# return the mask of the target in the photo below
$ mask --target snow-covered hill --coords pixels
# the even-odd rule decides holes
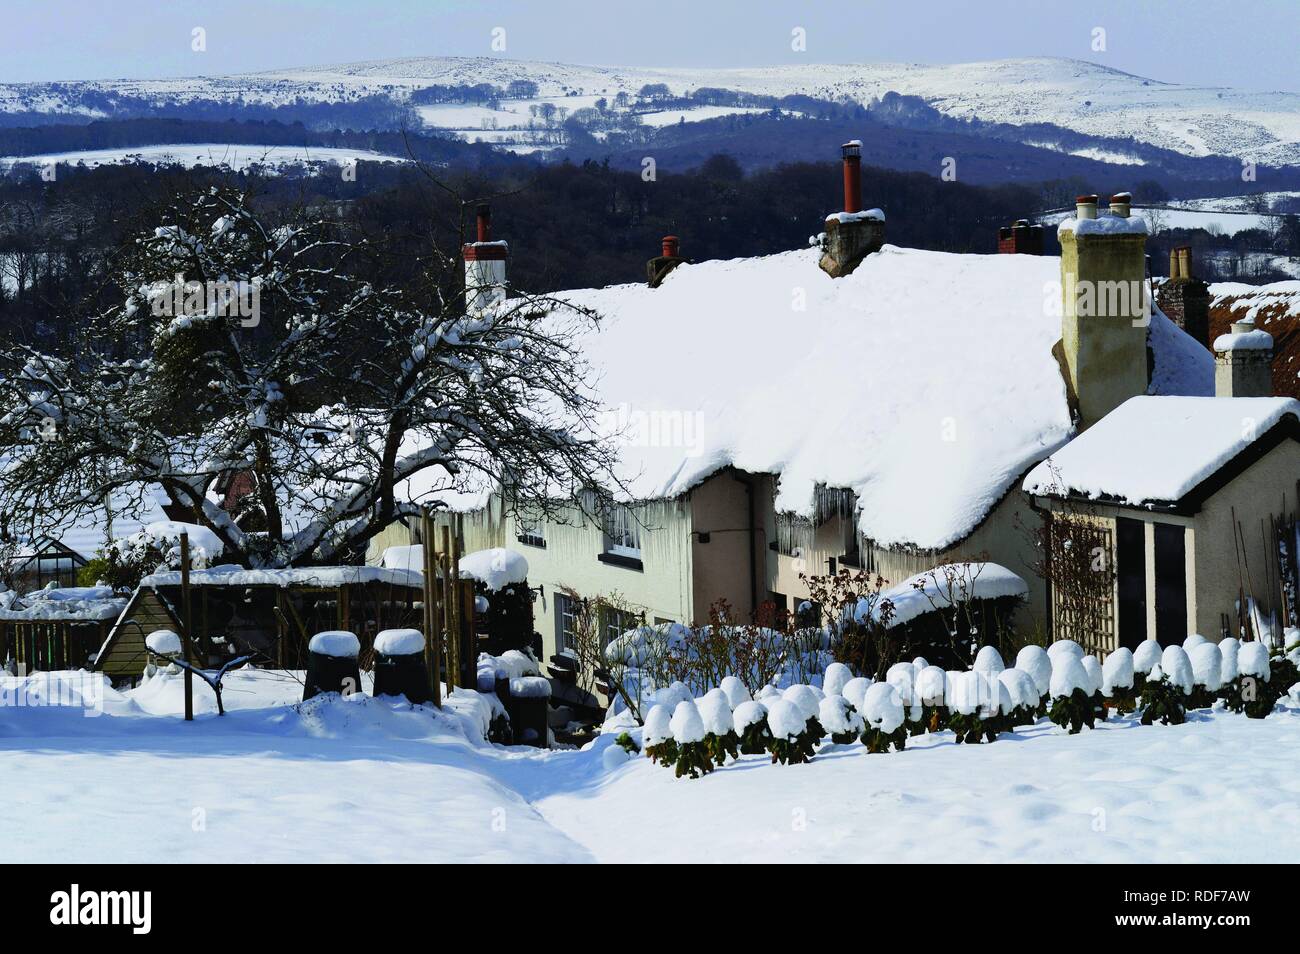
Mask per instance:
[[[352,101],[377,94],[402,101],[411,90],[434,84],[506,84],[520,78],[537,82],[540,98],[612,96],[623,90],[633,94],[647,83],[664,83],[677,95],[708,86],[775,96],[794,94],[866,102],[889,91],[921,97],[946,115],[1014,124],[1049,123],[1094,136],[1124,136],[1189,155],[1229,155],[1269,164],[1300,164],[1300,95],[1164,83],[1076,59],[1034,58],[934,66],[882,63],[839,65],[818,64],[728,69],[594,67],[488,58],[430,57],[364,62],[212,78],[0,85],[0,111],[114,115],[114,99],[126,96],[160,103],[208,100],[266,105]]]

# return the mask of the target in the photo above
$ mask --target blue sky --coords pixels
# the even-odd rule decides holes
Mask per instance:
[[[1300,0],[954,0],[656,0],[607,0],[597,3],[562,0],[37,0],[30,3],[8,0],[0,33],[0,81],[207,75],[402,56],[439,55],[492,55],[578,63],[653,66],[746,66],[808,61],[837,63],[881,60],[938,63],[1030,55],[1071,56],[1162,80],[1195,84],[1300,92]],[[797,25],[807,30],[807,53],[790,50],[790,30]],[[498,25],[507,29],[507,53],[492,53],[491,30]],[[192,28],[206,29],[208,50],[197,54],[189,48]],[[1107,51],[1091,50],[1093,28],[1106,29]]]

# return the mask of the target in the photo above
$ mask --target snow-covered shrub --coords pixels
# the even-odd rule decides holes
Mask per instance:
[[[671,726],[672,712],[666,705],[656,704],[647,712],[642,735],[644,752],[651,760],[665,766],[675,764],[678,757],[678,749]]]
[[[1257,640],[1240,643],[1237,654],[1238,678],[1225,700],[1228,707],[1236,712],[1243,712],[1250,718],[1265,718],[1273,709],[1279,699],[1283,697],[1296,678],[1296,667],[1281,650],[1271,659],[1267,644]]]
[[[1016,656],[1015,667],[1029,674],[1037,687],[1039,699],[1038,715],[1046,715],[1046,701],[1050,695],[1050,685],[1052,670],[1052,663],[1050,655],[1044,647],[1031,644],[1021,648]]]
[[[1085,724],[1091,729],[1095,723],[1095,709],[1092,697],[1092,680],[1081,660],[1082,652],[1077,655],[1064,650],[1054,659],[1050,687],[1051,702],[1048,715],[1052,722],[1063,728],[1068,728],[1069,734],[1077,734]]]
[[[971,671],[947,673],[949,680],[947,700],[948,714],[946,727],[953,731],[957,742],[975,744],[983,740],[994,741],[1002,729],[1011,727],[1002,720],[1002,694],[1006,691],[997,677],[986,672]],[[1007,709],[1012,708],[1007,698]]]
[[[866,726],[861,738],[869,753],[885,753],[891,745],[900,752],[905,748],[907,732],[904,726],[906,717],[903,701],[895,687],[886,682],[873,684],[868,689],[864,698],[864,707],[862,713]]]
[[[1081,657],[1080,661],[1088,677],[1092,696],[1096,704],[1100,705],[1104,678],[1101,664],[1094,655],[1089,654]]]
[[[827,667],[823,675],[822,688],[827,696],[842,695],[844,687],[850,680],[854,678],[852,672],[847,665],[839,662],[832,662]]]
[[[1218,643],[1221,656],[1220,696],[1226,701],[1237,689],[1237,681],[1239,677],[1238,660],[1240,641],[1234,637],[1226,637]]]
[[[1218,646],[1203,639],[1187,650],[1192,667],[1194,685],[1193,691],[1187,702],[1187,708],[1192,709],[1208,708],[1213,704],[1222,687],[1222,654]]]
[[[890,667],[884,680],[896,689],[905,706],[907,717],[909,735],[918,735],[925,731],[926,726],[923,720],[923,710],[915,691],[915,669],[912,662],[899,662]]]
[[[1134,652],[1134,689],[1136,696],[1141,694],[1145,681],[1152,669],[1160,663],[1162,648],[1158,641],[1151,639],[1142,641]]]
[[[774,699],[768,707],[767,724],[771,736],[768,747],[773,763],[796,764],[807,762],[812,759],[818,740],[809,731],[809,723],[817,720],[808,718],[800,707],[787,698]]]
[[[1185,704],[1187,696],[1179,682],[1166,677],[1161,666],[1158,662],[1146,675],[1140,699],[1142,708],[1141,723],[1145,725],[1151,725],[1157,722],[1164,724],[1182,724],[1185,720]]]
[[[827,695],[820,703],[818,721],[830,735],[833,742],[840,744],[846,744],[856,741],[861,735],[865,727],[864,721],[861,715],[847,699],[840,695]]]
[[[1171,645],[1163,650],[1160,662],[1160,668],[1165,680],[1181,689],[1185,696],[1191,696],[1195,683],[1191,662],[1186,652],[1181,646]]]
[[[1102,667],[1102,693],[1111,705],[1121,712],[1132,712],[1135,703],[1134,686],[1134,662],[1133,653],[1127,647],[1120,647],[1108,655]]]
[[[751,701],[751,694],[738,677],[734,676],[727,676],[720,682],[720,688],[726,695],[730,705],[733,710],[744,702]]]
[[[739,754],[754,755],[768,751],[772,736],[768,728],[766,707],[762,703],[755,701],[747,701],[738,705],[732,713],[733,727],[739,738]]]
[[[1008,728],[1019,725],[1032,725],[1036,720],[1040,699],[1036,684],[1028,674],[1014,667],[997,673],[997,678],[1009,696],[1009,710],[1006,714],[1009,722]]]
[[[714,765],[707,745],[705,725],[698,709],[693,701],[686,700],[677,704],[670,721],[673,737],[677,744],[678,752],[675,774],[678,778],[688,774],[693,779],[713,771]]]
[[[723,765],[728,757],[737,758],[739,739],[734,730],[732,711],[729,700],[725,692],[721,688],[712,690],[699,700],[697,704],[705,729],[705,744],[711,756],[719,766]]]
[[[941,667],[927,665],[918,670],[916,681],[917,700],[922,706],[922,722],[930,732],[937,732],[945,725],[948,715],[946,705],[947,674]]]
[[[814,687],[804,684],[789,686],[783,693],[783,698],[793,704],[804,714],[806,722],[805,731],[815,747],[827,734],[818,717],[823,694]]]
[[[1190,657],[1192,648],[1205,644],[1209,641],[1204,636],[1198,633],[1192,633],[1185,638],[1182,645],[1184,650]]]

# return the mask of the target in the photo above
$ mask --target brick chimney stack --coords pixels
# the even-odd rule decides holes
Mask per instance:
[[[1024,254],[1039,255],[1043,254],[1043,230],[1040,224],[1031,224],[1028,219],[1019,219],[1013,225],[1001,227],[998,232],[998,253],[1003,254]]]
[[[480,311],[506,298],[506,261],[508,254],[508,244],[503,241],[492,241],[491,236],[490,206],[483,204],[476,209],[476,241],[464,244],[462,251],[465,266],[466,306],[468,311]]]
[[[852,140],[842,144],[843,187],[844,191],[843,211],[829,215],[825,221],[825,232],[821,239],[822,256],[819,263],[821,268],[834,278],[850,274],[867,255],[880,249],[884,241],[884,213],[879,209],[862,210],[861,187],[861,140]]]
[[[647,279],[650,288],[658,288],[670,272],[686,260],[680,256],[680,239],[674,235],[667,235],[662,238],[661,255],[647,262]]]
[[[1185,245],[1172,248],[1170,254],[1170,274],[1168,280],[1160,284],[1156,294],[1158,307],[1172,321],[1208,349],[1210,345],[1208,338],[1209,330],[1209,301],[1208,284],[1193,275],[1192,247]]]

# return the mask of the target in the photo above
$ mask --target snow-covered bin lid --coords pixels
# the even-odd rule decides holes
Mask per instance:
[[[159,656],[177,656],[183,652],[182,642],[180,636],[172,630],[161,629],[151,632],[146,638],[146,646],[149,651]]]
[[[509,683],[510,696],[517,698],[549,698],[551,694],[551,685],[549,679],[539,676],[526,676],[511,679]]]
[[[388,629],[380,632],[375,636],[374,647],[375,652],[387,656],[402,656],[422,654],[425,647],[425,640],[423,635],[420,631],[413,629]]]
[[[355,634],[347,631],[324,631],[314,635],[309,642],[309,652],[327,656],[342,658],[356,658],[360,650],[359,641]]]
[[[460,559],[459,568],[461,576],[477,580],[483,583],[486,589],[492,592],[498,591],[507,585],[526,582],[529,568],[526,558],[518,552],[504,548],[491,548],[468,554]]]

